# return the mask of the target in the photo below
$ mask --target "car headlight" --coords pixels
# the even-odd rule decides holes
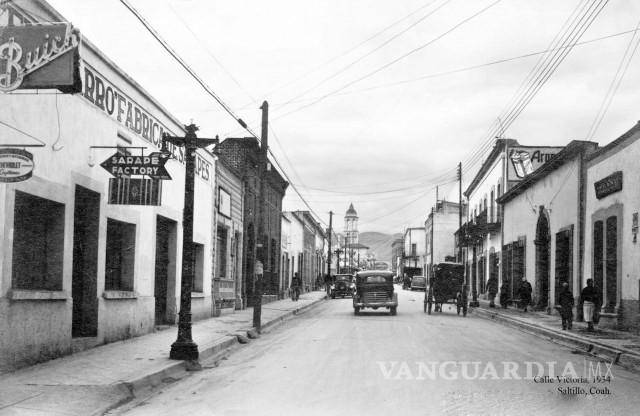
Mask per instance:
[[[335,285],[332,284],[330,287],[332,290],[335,289]]]

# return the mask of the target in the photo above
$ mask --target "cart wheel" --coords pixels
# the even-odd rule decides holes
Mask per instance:
[[[427,311],[427,303],[426,299],[423,303],[423,312],[426,313]]]
[[[395,316],[397,313],[397,308],[396,306],[392,306],[390,309],[390,315]]]
[[[429,315],[431,314],[432,310],[432,302],[430,301],[428,301],[427,307],[427,311]]]
[[[467,305],[464,305],[463,308],[463,316],[466,317],[467,315]]]
[[[457,305],[457,314],[460,315],[461,310],[461,306],[459,305]]]

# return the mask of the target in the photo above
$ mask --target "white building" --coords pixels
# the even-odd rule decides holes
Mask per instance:
[[[170,146],[173,158],[165,164],[172,180],[138,182],[135,178],[117,181],[99,164],[117,152],[114,146],[133,147],[122,151],[134,156],[159,151],[162,133],[184,136],[184,126],[134,81],[86,39],[80,45],[78,68],[83,90],[78,94],[58,94],[51,88],[46,94],[0,93],[0,119],[12,126],[0,126],[0,144],[35,144],[40,139],[46,146],[32,149],[34,164],[32,177],[24,181],[0,184],[0,334],[0,371],[63,355],[75,350],[151,332],[156,325],[176,323],[178,311],[181,275],[184,179],[185,173],[183,149]],[[211,284],[214,231],[214,157],[199,149],[196,162],[194,232],[196,272],[192,305],[193,319],[212,316]],[[46,4],[35,0],[21,4],[31,15],[57,22],[65,22],[64,18]],[[149,203],[160,194],[161,205],[153,206],[113,204],[109,202]],[[48,30],[49,25],[32,25],[33,29]],[[45,32],[33,34],[45,40]],[[91,146],[113,146],[108,150]],[[11,23],[22,24],[19,18]]]
[[[638,237],[638,217],[640,210],[640,170],[637,165],[640,158],[640,124],[636,124],[633,128],[589,157],[587,164],[585,195],[586,199],[585,239],[583,270],[585,275],[581,286],[586,285],[586,279],[593,279],[601,294],[603,313],[600,325],[629,329],[636,332],[640,331],[639,297],[640,293],[640,257]]]
[[[426,254],[426,235],[424,227],[413,227],[405,229],[403,242],[404,246],[403,263],[402,271],[403,275],[407,273],[410,275],[424,275],[424,258]]]
[[[592,142],[572,141],[560,152],[498,199],[503,208],[503,232],[504,248],[502,252],[502,284],[508,287],[511,298],[516,298],[523,276],[533,287],[532,304],[539,309],[554,312],[563,283],[568,283],[577,300],[582,286],[580,281],[582,258],[581,243],[584,239],[584,214],[583,195],[585,187],[586,156],[597,148],[597,144]]]
[[[454,234],[459,227],[459,204],[454,202],[446,201],[438,201],[436,205],[425,222],[426,245],[425,252],[425,270],[426,276],[431,276],[431,265],[446,261],[448,257],[455,257],[456,253]]]

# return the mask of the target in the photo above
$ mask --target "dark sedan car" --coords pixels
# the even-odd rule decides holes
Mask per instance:
[[[339,274],[335,276],[335,280],[331,287],[331,298],[334,299],[337,297],[353,296],[355,290],[355,286],[352,274]]]

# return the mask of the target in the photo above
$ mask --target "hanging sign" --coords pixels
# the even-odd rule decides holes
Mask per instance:
[[[545,163],[557,153],[561,151],[564,147],[542,147],[519,146],[515,147],[509,147],[508,162],[508,181],[517,181],[523,179]]]
[[[65,92],[80,92],[82,87],[80,79],[78,46],[80,42],[79,32],[71,27],[69,23],[58,23],[54,24],[44,23],[39,24],[20,26],[7,26],[0,28],[0,91],[7,92],[22,88],[58,88]]]
[[[165,165],[170,156],[157,152],[153,152],[146,156],[138,156],[128,155],[117,152],[100,165],[115,177],[125,177],[142,175],[155,179],[172,180],[166,169]]]
[[[26,180],[30,178],[34,169],[33,155],[29,152],[21,149],[7,148],[0,148],[0,182],[7,183],[18,182]]]

